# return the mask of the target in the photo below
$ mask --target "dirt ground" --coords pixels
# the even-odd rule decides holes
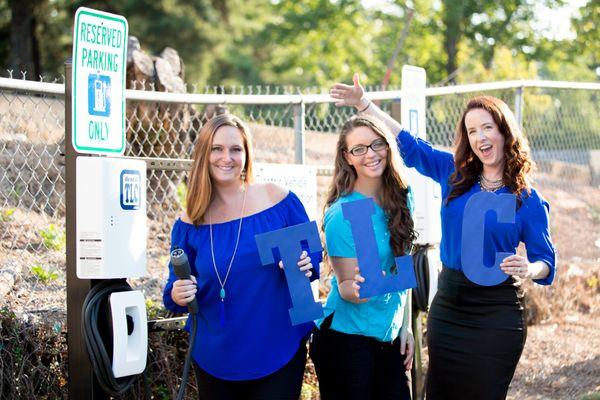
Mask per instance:
[[[558,400],[569,399],[578,399],[587,394],[600,393],[600,319],[596,316],[573,313],[565,318],[560,322],[547,322],[529,327],[526,345],[515,375],[510,387],[508,399],[531,400],[554,399]]]

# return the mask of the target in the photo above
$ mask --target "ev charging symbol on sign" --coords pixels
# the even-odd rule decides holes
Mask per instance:
[[[88,77],[88,111],[89,115],[108,117],[110,116],[111,104],[110,97],[111,81],[110,76],[94,74],[90,74]]]
[[[141,176],[139,171],[133,170],[123,170],[120,175],[120,204],[122,209],[127,210],[136,210],[140,208],[141,202]]]

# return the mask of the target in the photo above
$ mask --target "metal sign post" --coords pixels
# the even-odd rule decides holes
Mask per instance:
[[[68,386],[69,398],[78,399],[105,400],[109,398],[97,381],[87,352],[82,331],[82,306],[89,291],[100,280],[80,279],[77,275],[77,167],[77,158],[82,153],[116,155],[123,155],[125,148],[125,109],[124,84],[126,64],[128,25],[124,17],[86,8],[78,8],[75,17],[73,40],[73,62],[67,60],[65,74],[65,166],[66,188],[66,255],[67,277],[67,316],[69,375]]]
[[[71,139],[72,134],[71,113],[72,115],[71,80],[71,70],[72,66],[70,60],[66,62],[65,73],[65,167],[66,189],[66,257],[67,291],[68,371],[68,391],[70,399],[82,399],[99,400],[108,398],[97,382],[86,350],[81,328],[82,324],[82,306],[86,296],[94,284],[93,280],[79,279],[76,274],[76,268],[77,264],[76,255],[76,165],[77,152],[73,147]]]

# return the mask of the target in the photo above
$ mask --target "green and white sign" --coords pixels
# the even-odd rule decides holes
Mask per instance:
[[[125,149],[125,100],[124,96],[128,33],[128,24],[126,19],[121,16],[82,7],[76,11],[74,27],[72,82],[72,134],[73,146],[77,152],[97,154],[123,154]]]

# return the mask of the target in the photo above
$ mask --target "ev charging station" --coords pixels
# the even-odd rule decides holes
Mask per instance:
[[[69,369],[69,398],[105,399],[119,390],[109,390],[99,377],[98,360],[110,360],[103,377],[124,389],[124,378],[143,372],[146,366],[148,326],[144,297],[141,291],[131,290],[125,279],[147,275],[146,262],[147,233],[146,220],[146,162],[121,157],[125,149],[125,74],[127,50],[128,25],[125,17],[81,7],[77,11],[75,17],[72,61],[66,63],[65,107],[66,117],[65,153],[66,171],[67,283],[67,310]],[[105,341],[112,353],[104,348]]]

